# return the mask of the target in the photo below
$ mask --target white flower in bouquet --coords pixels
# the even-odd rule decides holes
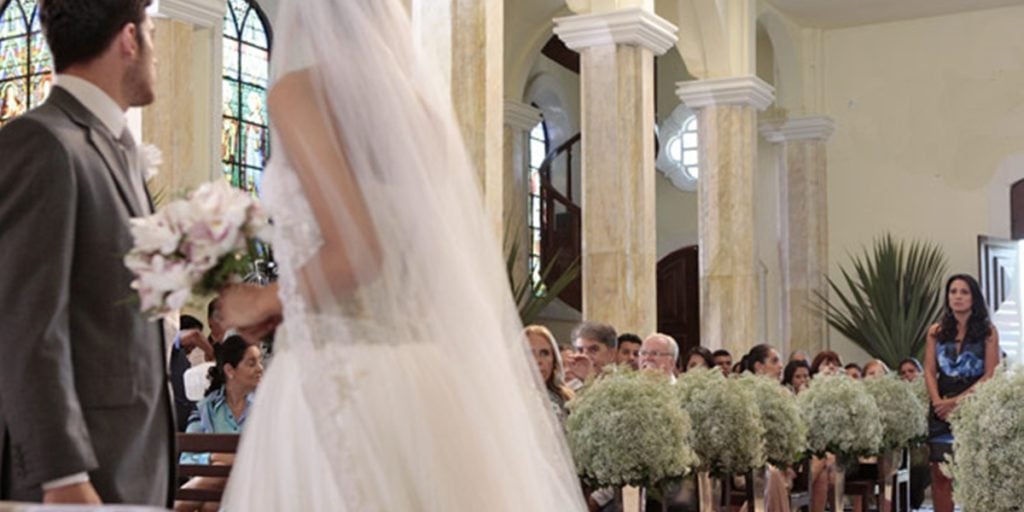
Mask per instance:
[[[927,434],[926,408],[917,397],[913,384],[900,380],[894,376],[881,376],[864,380],[864,384],[869,394],[874,398],[880,412],[883,434],[881,450],[886,451],[905,447],[922,438]]]
[[[877,454],[882,444],[883,430],[878,406],[861,381],[852,379],[843,374],[827,375],[820,374],[813,379],[808,387],[796,397],[808,429],[808,443],[811,451],[820,457],[828,451],[834,454],[842,461],[850,461],[857,457]]]
[[[161,150],[156,146],[152,144],[143,144],[140,149],[139,154],[142,161],[142,167],[144,174],[144,179],[148,181],[154,178],[159,172],[159,168],[163,163],[163,156]]]
[[[777,466],[788,466],[802,459],[807,449],[807,427],[802,417],[794,394],[774,380],[746,373],[737,379],[742,384],[750,388],[754,395],[765,430],[765,452],[767,461]]]
[[[1020,511],[1024,500],[1024,471],[1020,471],[1020,461],[1024,459],[1024,372],[1000,367],[993,378],[977,387],[973,393],[960,403],[950,419],[954,437],[954,455],[950,469],[954,478],[955,501],[969,511],[988,511],[999,512]]]
[[[578,472],[587,484],[595,487],[632,485],[656,488],[666,480],[684,476],[698,461],[689,443],[690,422],[685,412],[678,407],[672,386],[665,376],[651,372],[633,371],[622,371],[603,375],[592,383],[587,390],[568,404],[571,413],[566,422],[567,436]]]
[[[245,192],[232,188],[223,180],[201,186],[186,198],[170,202],[148,217],[132,219],[131,224],[134,246],[124,258],[125,265],[136,275],[131,286],[138,293],[142,310],[152,318],[158,318],[182,307],[192,294],[209,295],[225,284],[238,280],[251,269],[255,244],[258,240],[267,241],[270,236],[269,220],[258,201]]]
[[[677,382],[678,396],[683,408],[689,413],[692,424],[690,443],[696,451],[701,460],[701,468],[717,475],[731,475],[762,467],[765,463],[765,430],[753,391],[735,379],[725,379],[718,368],[700,369],[694,368],[683,374]]]

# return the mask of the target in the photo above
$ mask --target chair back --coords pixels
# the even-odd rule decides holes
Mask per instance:
[[[239,434],[177,433],[176,461],[180,460],[181,453],[185,452],[236,453],[240,438]],[[178,463],[178,478],[205,477],[218,477],[227,479],[231,471],[231,465],[210,465],[182,464]],[[194,489],[179,487],[175,494],[175,499],[182,501],[211,502],[219,502],[222,497],[223,491],[210,489]]]

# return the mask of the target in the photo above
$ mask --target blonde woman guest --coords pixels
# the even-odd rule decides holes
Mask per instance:
[[[565,420],[567,413],[565,404],[574,397],[574,392],[564,383],[564,373],[560,350],[553,335],[548,328],[540,325],[529,325],[523,331],[537,364],[539,372],[551,402],[552,409],[561,422]]]
[[[873,359],[864,365],[863,370],[863,376],[865,379],[875,377],[888,375],[890,370],[884,362],[878,359]]]

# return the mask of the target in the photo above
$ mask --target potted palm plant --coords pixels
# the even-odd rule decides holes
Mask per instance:
[[[926,330],[940,315],[942,304],[942,280],[947,268],[946,259],[940,248],[933,243],[920,241],[906,242],[897,240],[889,233],[874,241],[872,249],[865,248],[860,256],[851,256],[849,266],[840,268],[842,279],[828,279],[831,296],[817,293],[818,302],[811,306],[824,315],[830,325],[874,357],[894,368],[907,356],[920,356],[924,347]]]

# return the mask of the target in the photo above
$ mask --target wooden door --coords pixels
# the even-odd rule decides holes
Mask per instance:
[[[700,345],[699,328],[699,284],[698,247],[694,245],[680,249],[664,257],[657,265],[657,304],[658,314],[657,319],[658,331],[671,336],[679,342],[681,356],[692,348]]]
[[[1017,242],[993,237],[978,236],[979,264],[979,282],[994,324],[998,330],[1001,346],[1010,360],[1020,361],[1021,321],[1020,280]]]

